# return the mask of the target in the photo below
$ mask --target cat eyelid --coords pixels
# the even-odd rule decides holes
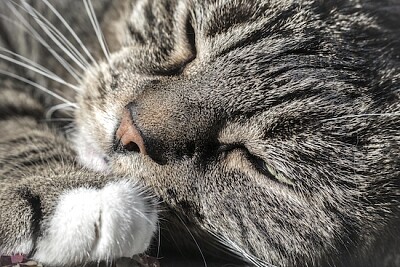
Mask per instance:
[[[281,184],[292,187],[295,186],[295,183],[286,177],[260,157],[251,153],[247,147],[243,144],[239,143],[233,143],[229,144],[221,144],[217,150],[218,154],[229,153],[235,150],[240,150],[244,152],[246,156],[246,160],[250,162],[254,169],[269,179],[273,180]]]
[[[185,27],[184,31],[186,43],[187,46],[185,50],[189,51],[189,53],[185,53],[185,57],[182,62],[179,63],[168,67],[167,70],[157,71],[157,75],[170,76],[175,76],[183,74],[185,70],[190,63],[195,60],[197,56],[196,39],[195,31],[192,25],[190,17],[189,19],[188,17]]]
[[[248,153],[248,159],[257,170],[259,172],[270,179],[285,185],[292,187],[296,185],[293,181],[286,177],[278,170],[261,158],[250,153]]]
[[[185,28],[186,39],[190,47],[190,52],[191,50],[192,54],[191,60],[192,60],[197,57],[196,37],[196,35],[192,22],[191,18],[189,17],[187,20]]]
[[[248,153],[247,149],[243,144],[239,143],[232,143],[228,144],[221,144],[218,146],[217,153],[219,154],[229,152],[236,149],[246,150]]]

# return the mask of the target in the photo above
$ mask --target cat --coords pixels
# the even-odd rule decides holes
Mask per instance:
[[[187,248],[187,255],[200,254],[206,266],[209,257],[218,256],[241,265],[268,266],[400,266],[400,116],[400,3],[396,1],[338,0],[307,1],[273,0],[107,0],[91,1],[35,0],[14,2],[6,0],[0,3],[2,19],[0,23],[1,69],[0,112],[2,133],[0,137],[0,252],[4,254],[22,253],[48,265],[66,266],[130,256],[155,249],[156,232],[162,235],[161,245],[167,259],[176,250]],[[72,122],[72,129],[65,130],[65,119]]]

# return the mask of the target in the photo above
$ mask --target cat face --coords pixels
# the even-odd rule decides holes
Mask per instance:
[[[75,143],[81,162],[92,169],[136,177],[155,192],[168,207],[180,213],[195,228],[209,233],[240,256],[255,264],[270,263],[282,265],[326,263],[349,258],[348,254],[359,255],[374,247],[377,234],[396,217],[396,195],[398,191],[398,152],[399,138],[393,133],[400,128],[397,117],[375,115],[398,112],[399,81],[390,77],[399,77],[399,62],[395,60],[395,49],[378,58],[376,49],[384,46],[382,36],[388,40],[393,37],[388,25],[353,3],[310,1],[299,2],[285,1],[211,1],[140,1],[119,3],[106,27],[106,37],[112,48],[110,59],[88,69],[78,101],[80,107],[76,114],[77,128]]]

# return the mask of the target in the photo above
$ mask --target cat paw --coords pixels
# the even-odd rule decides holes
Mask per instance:
[[[45,229],[42,236],[37,241],[36,249],[33,258],[44,264],[61,266],[77,264],[90,261],[110,260],[121,257],[130,257],[136,254],[144,252],[148,247],[156,227],[157,216],[154,205],[151,204],[141,190],[134,183],[127,181],[111,182],[101,189],[81,188],[71,190],[61,195],[52,216],[44,223]]]

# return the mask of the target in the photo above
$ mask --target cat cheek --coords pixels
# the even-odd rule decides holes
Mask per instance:
[[[155,208],[149,206],[142,196],[141,190],[133,183],[126,180],[107,184],[103,189],[83,188],[75,189],[65,193],[61,196],[56,207],[53,215],[46,224],[46,229],[42,238],[38,240],[37,247],[34,259],[44,264],[61,265],[72,265],[88,261],[106,260],[111,258],[128,257],[144,252],[149,244],[156,227],[157,216],[156,212],[149,212]]]

